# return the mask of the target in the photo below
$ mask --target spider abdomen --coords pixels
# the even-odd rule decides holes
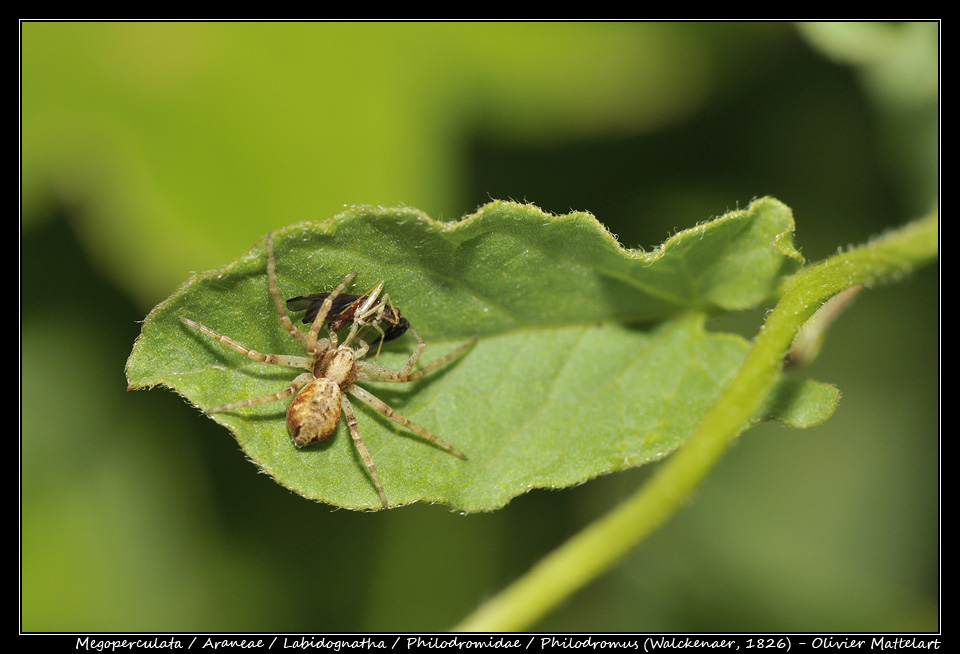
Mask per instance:
[[[317,378],[305,385],[290,404],[287,413],[287,425],[296,446],[301,447],[324,440],[334,432],[340,420],[342,393],[339,384],[326,378]]]

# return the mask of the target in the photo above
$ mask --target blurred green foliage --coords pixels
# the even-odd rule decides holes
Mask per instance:
[[[528,200],[549,211],[590,210],[630,247],[657,245],[667,235],[769,193],[793,208],[803,254],[812,261],[930,209],[938,186],[938,24],[795,26],[782,23],[471,24],[22,23],[21,445],[23,630],[361,630],[444,629],[640,483],[649,472],[641,468],[560,492],[532,492],[493,514],[459,516],[429,505],[371,515],[331,510],[288,493],[246,463],[228,434],[170,393],[124,393],[123,366],[144,315],[196,270],[224,267],[272,228],[331,216],[347,204],[406,204],[451,220],[494,197]],[[727,456],[691,506],[614,571],[566,604],[539,628],[573,630],[905,630],[938,628],[938,274],[926,269],[896,285],[864,293],[834,327],[810,375],[835,384],[845,393],[833,419],[803,433],[767,425],[750,432]],[[761,322],[755,312],[723,321],[750,336]]]

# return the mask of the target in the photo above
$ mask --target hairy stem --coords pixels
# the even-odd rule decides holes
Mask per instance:
[[[676,512],[719,459],[732,441],[751,423],[777,379],[784,358],[798,330],[823,303],[842,290],[861,284],[866,286],[893,279],[934,260],[938,251],[938,215],[935,211],[926,217],[875,239],[865,245],[837,255],[792,277],[776,307],[770,312],[736,377],[703,419],[685,446],[663,463],[651,479],[632,496],[540,561],[536,566],[456,626],[457,631],[504,631],[525,629],[581,587],[602,574]]]

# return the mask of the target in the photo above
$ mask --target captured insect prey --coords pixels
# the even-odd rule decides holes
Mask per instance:
[[[409,323],[391,303],[389,295],[385,295],[378,304],[377,300],[386,281],[381,280],[375,287],[363,295],[341,293],[333,299],[327,318],[331,329],[338,332],[348,321],[353,320],[358,329],[369,326],[377,330],[381,335],[370,344],[381,344],[395,339],[403,335],[410,327]],[[306,311],[302,321],[305,325],[313,322],[330,293],[324,292],[295,297],[286,301],[286,306],[289,311]]]
[[[231,338],[186,317],[179,317],[180,321],[225,346],[258,362],[306,370],[291,381],[288,386],[274,393],[232,402],[205,410],[207,414],[229,411],[279,401],[294,396],[287,410],[287,425],[295,446],[300,447],[323,441],[333,434],[343,414],[354,445],[367,470],[384,508],[389,508],[389,503],[374,462],[361,437],[354,412],[347,395],[351,395],[418,436],[462,459],[467,459],[463,453],[426,429],[397,413],[388,405],[356,384],[365,381],[405,383],[414,381],[464,354],[476,340],[475,336],[453,351],[416,370],[415,366],[427,344],[393,306],[388,295],[380,297],[384,284],[383,280],[367,293],[362,295],[343,293],[357,274],[356,270],[348,274],[333,291],[294,298],[285,303],[292,310],[308,309],[304,323],[312,321],[310,329],[305,332],[295,326],[288,316],[277,285],[272,232],[267,238],[267,271],[269,291],[282,327],[307,350],[305,356],[260,353]],[[367,328],[377,330],[380,342],[394,339],[408,331],[417,339],[417,345],[405,364],[398,371],[363,359],[371,348],[359,335]],[[348,324],[351,330],[341,343],[336,331]],[[327,334],[322,338],[318,335],[325,324]]]

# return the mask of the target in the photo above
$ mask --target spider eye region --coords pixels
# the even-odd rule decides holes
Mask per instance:
[[[290,404],[287,413],[287,425],[295,445],[301,447],[324,440],[334,432],[340,420],[342,392],[338,383],[326,378],[317,378],[305,385]]]

